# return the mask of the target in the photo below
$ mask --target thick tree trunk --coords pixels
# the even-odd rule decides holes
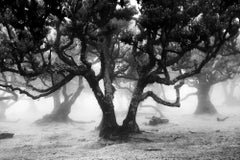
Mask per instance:
[[[205,82],[198,81],[200,82],[197,89],[198,89],[197,93],[198,103],[197,107],[195,111],[195,114],[199,115],[202,114],[216,114],[217,112],[217,111],[211,101],[210,98],[209,92],[211,88],[212,84]]]
[[[137,84],[133,93],[129,108],[126,118],[124,119],[122,127],[121,127],[124,132],[133,133],[140,133],[140,130],[138,125],[136,121],[137,110],[140,102],[141,102],[141,100],[140,96],[142,95],[144,87],[145,87],[144,83],[140,82],[142,81],[140,79]]]
[[[118,129],[119,127],[116,121],[116,119],[114,111],[112,107],[114,107],[109,104],[107,105],[112,106],[107,110],[103,111],[103,115],[100,127],[100,131],[99,136],[105,138],[110,139],[114,138],[113,137],[118,135]]]
[[[117,123],[115,114],[114,110],[114,106],[112,101],[111,98],[104,96],[99,86],[98,80],[96,79],[93,71],[89,71],[91,72],[86,73],[85,77],[89,84],[94,94],[101,109],[103,114],[102,115],[102,121],[99,128],[100,130],[100,134],[99,132],[100,137],[107,138],[105,139],[110,139],[117,134],[119,127]]]

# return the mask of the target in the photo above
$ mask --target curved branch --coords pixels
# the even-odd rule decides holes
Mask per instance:
[[[180,107],[180,88],[183,84],[183,82],[180,82],[179,84],[174,87],[176,92],[176,97],[177,97],[175,101],[176,102],[170,102],[166,101],[163,99],[159,97],[154,93],[152,91],[148,91],[142,94],[141,99],[141,101],[145,100],[146,98],[150,97],[158,103],[171,107]]]
[[[61,21],[58,21],[56,25],[56,33],[57,33],[55,42],[54,43],[54,48],[56,52],[56,53],[58,56],[62,61],[70,66],[74,66],[76,67],[78,66],[72,57],[67,56],[64,52],[60,46],[61,41],[61,37],[62,35],[60,29],[61,25]],[[70,43],[70,46],[72,41],[70,41],[69,44],[68,44],[64,47],[63,48],[63,49],[69,45]]]
[[[26,90],[22,89],[18,87],[14,87],[13,85],[4,84],[0,84],[1,87],[8,88],[12,90],[13,91],[19,91],[20,94],[24,94],[33,99],[38,99],[42,97],[48,96],[50,94],[54,92],[60,88],[64,85],[66,84],[74,78],[74,75],[68,75],[67,77],[60,82],[53,86],[47,89],[38,89],[32,86],[31,86],[30,90],[31,88],[34,92],[35,91],[42,93],[43,94],[35,95],[32,94]]]

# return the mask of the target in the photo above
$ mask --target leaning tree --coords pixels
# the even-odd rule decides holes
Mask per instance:
[[[236,35],[239,27],[239,2],[229,3],[219,0],[181,0],[177,1],[161,0],[138,1],[141,5],[139,19],[132,16],[137,12],[126,1],[108,0],[99,1],[95,0],[84,1],[70,0],[54,0],[50,1],[44,0],[32,0],[28,1],[20,0],[15,2],[4,0],[0,2],[0,16],[1,30],[4,36],[0,44],[0,72],[10,72],[23,76],[17,80],[28,85],[1,84],[1,86],[23,93],[35,99],[53,93],[77,76],[81,76],[85,78],[92,90],[103,113],[102,125],[100,131],[100,136],[107,138],[123,133],[140,132],[136,120],[138,104],[150,96],[157,102],[165,105],[179,107],[179,89],[182,84],[182,80],[200,72],[205,64],[217,55],[218,51],[224,43]],[[131,53],[137,74],[134,78],[136,82],[126,118],[120,128],[116,121],[113,102],[115,89],[113,84],[116,77],[132,78],[126,75],[128,68],[127,61],[121,61],[126,56],[121,56],[116,59],[112,58],[119,46],[114,43],[120,41],[131,47]],[[195,49],[204,51],[204,58],[190,70],[184,73],[180,72],[174,72],[172,68],[183,56]],[[176,93],[176,102],[165,101],[153,92],[144,90],[148,85],[154,83],[169,85],[175,85]],[[99,72],[93,69],[93,61],[89,57],[94,51],[99,59],[100,67]],[[45,86],[41,81],[41,77],[47,75],[52,79]],[[128,28],[128,22],[135,21],[135,28]],[[59,79],[52,84],[53,75],[61,75]],[[59,64],[54,63],[55,58],[60,60]]]

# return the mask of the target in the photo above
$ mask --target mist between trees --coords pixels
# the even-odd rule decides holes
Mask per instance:
[[[16,94],[24,94],[33,99],[38,99],[42,97],[53,97],[54,103],[54,110],[38,122],[65,121],[73,121],[68,117],[72,105],[78,100],[81,105],[81,99],[77,99],[86,85],[90,87],[102,112],[102,118],[99,128],[101,137],[106,138],[119,137],[133,133],[139,133],[140,129],[136,121],[137,112],[139,107],[144,100],[151,98],[157,103],[170,107],[180,107],[181,100],[180,89],[184,84],[197,87],[198,106],[195,114],[208,113],[215,114],[217,111],[212,104],[208,95],[213,84],[235,78],[239,71],[239,48],[238,44],[240,9],[239,1],[207,0],[180,0],[176,1],[162,0],[138,0],[138,10],[126,0],[106,0],[102,1],[92,0],[85,1],[67,0],[61,1],[55,0],[51,1],[45,0],[15,1],[1,0],[0,5],[0,64],[1,78],[0,85],[3,90],[2,100],[12,97],[16,101]],[[113,100],[120,97],[115,97],[115,91],[121,89],[126,89],[129,95],[128,111],[121,126],[117,123]],[[175,91],[173,101],[165,97],[162,85],[172,86]],[[148,89],[151,85],[155,85],[158,91],[154,92]],[[73,86],[67,86],[74,79]],[[232,88],[227,93],[231,96]],[[7,91],[9,96],[4,96]]]

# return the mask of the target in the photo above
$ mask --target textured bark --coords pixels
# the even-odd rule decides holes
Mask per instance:
[[[143,92],[145,85],[143,82],[144,81],[139,80],[137,84],[133,93],[129,108],[127,115],[123,122],[122,129],[123,131],[131,133],[139,133],[140,131],[139,127],[136,121],[137,110],[140,102],[141,102],[141,98],[140,98]]]
[[[112,101],[111,98],[104,96],[99,86],[99,83],[97,79],[96,79],[93,71],[89,71],[91,72],[86,73],[85,77],[89,84],[95,96],[100,107],[102,111],[102,121],[99,128],[100,130],[99,136],[107,139],[111,139],[113,136],[117,135],[117,132],[119,127],[117,123],[115,114],[114,110],[114,106]]]
[[[198,81],[200,82],[197,89],[198,89],[197,93],[198,103],[196,110],[195,109],[195,114],[216,114],[217,112],[217,111],[212,103],[210,99],[209,92],[211,88],[212,85],[210,83]]]
[[[111,139],[115,136],[119,135],[118,134],[118,132],[117,132],[119,127],[116,121],[116,119],[115,114],[113,109],[109,109],[108,111],[104,111],[103,114],[103,115],[100,127],[100,131],[99,136],[104,138]]]

